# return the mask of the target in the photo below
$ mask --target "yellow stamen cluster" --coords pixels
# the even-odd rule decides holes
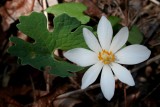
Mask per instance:
[[[99,51],[98,58],[98,59],[104,63],[105,64],[110,64],[110,63],[115,61],[115,55],[111,52],[113,51],[109,51],[108,53],[108,51],[103,49],[100,53]]]

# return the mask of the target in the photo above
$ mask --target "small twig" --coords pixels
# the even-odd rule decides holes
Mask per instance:
[[[43,74],[44,74],[45,79],[46,83],[46,90],[48,94],[50,91],[50,76],[49,72],[51,68],[50,66],[46,66]]]
[[[33,92],[33,97],[35,103],[37,101],[35,92],[35,88],[32,77],[30,76],[29,75],[30,79]]]
[[[92,102],[96,102],[92,95],[91,95],[87,92],[85,92],[85,96],[86,94],[87,96]]]
[[[5,12],[6,12],[9,17],[13,20],[14,23],[16,20],[13,16],[12,18],[12,14],[11,16],[9,12],[6,8],[7,7],[3,7]]]
[[[122,10],[117,1],[118,0],[114,0],[114,2],[118,8],[120,12],[123,17],[124,19],[125,17],[125,16]]]
[[[2,81],[2,85],[3,87],[7,87],[10,79],[10,76],[8,72],[7,73],[8,69],[8,65],[7,65],[4,70],[3,76],[1,77],[3,77]]]
[[[128,13],[129,10],[128,5],[129,7],[128,3],[129,5],[129,0],[125,0],[125,14],[126,26],[128,26],[129,18],[128,20],[129,16],[129,11]]]
[[[125,107],[127,107],[127,97],[125,83],[124,85],[124,103]]]
[[[72,78],[74,77],[69,77],[70,80],[74,85],[75,86],[79,88],[80,88],[80,85]]]
[[[47,30],[49,28],[48,23],[48,15],[46,11],[44,11],[47,7],[47,1],[45,0],[41,1],[43,2],[43,11],[46,17],[47,21]]]
[[[135,72],[144,67],[156,61],[160,60],[160,54],[156,56],[141,64],[136,68],[132,69],[131,72],[131,73]]]
[[[153,35],[155,31],[159,28],[160,24],[157,19],[156,21],[155,19],[154,24],[151,28],[150,28],[148,33],[147,33],[146,37],[149,37],[142,43],[144,44],[148,43],[148,42],[152,37],[153,39]]]
[[[160,4],[160,2],[156,0],[150,0],[150,1],[159,6]]]
[[[38,0],[39,5],[42,7],[43,7],[43,6],[40,0]]]
[[[94,84],[96,85],[92,85],[85,89],[80,89],[73,91],[65,93],[56,97],[56,99],[60,99],[65,98],[72,95],[77,94],[83,93],[83,92],[94,89],[100,87],[100,84]],[[54,98],[53,100],[55,100]]]
[[[160,45],[160,41],[159,43],[154,44],[153,43],[152,48]]]
[[[135,15],[134,17],[128,26],[131,27],[135,24],[137,20],[140,16],[140,10],[138,10]]]
[[[153,89],[153,90],[145,96],[142,100],[143,101],[153,93],[160,85],[160,83],[154,88]]]

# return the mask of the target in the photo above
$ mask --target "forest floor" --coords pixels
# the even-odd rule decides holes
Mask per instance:
[[[0,107],[159,107],[160,105],[160,39],[160,1],[156,0],[58,0],[47,0],[47,3],[42,0],[1,0],[0,3],[0,65]],[[128,69],[130,69],[136,83],[135,87],[130,87],[126,86],[120,82],[116,80],[116,89],[115,94],[111,101],[108,101],[104,98],[99,86],[99,79],[93,84],[85,90],[80,90],[81,81],[82,75],[83,77],[83,72],[76,73],[71,77],[66,77],[64,78],[52,75],[45,72],[40,71],[28,65],[22,65],[17,62],[18,58],[9,54],[6,50],[12,45],[9,40],[9,37],[16,36],[25,40],[29,39],[21,33],[15,26],[19,23],[18,18],[22,15],[27,15],[34,11],[42,11],[48,6],[49,6],[64,2],[81,2],[89,8],[84,13],[92,18],[88,24],[95,26],[98,22],[102,14],[106,16],[117,16],[122,19],[121,24],[130,28],[134,25],[138,26],[143,35],[143,40],[142,44],[148,47],[152,52],[150,57],[147,61],[133,66],[129,66]],[[55,16],[51,16],[52,19]]]

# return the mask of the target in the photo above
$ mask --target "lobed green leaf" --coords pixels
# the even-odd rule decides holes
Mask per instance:
[[[65,14],[63,14],[59,16],[54,19],[54,30],[50,33],[47,29],[47,21],[45,16],[43,13],[39,13],[33,12],[31,15],[27,16],[21,16],[19,20],[20,20],[20,22],[17,26],[19,30],[34,40],[34,43],[30,43],[16,37],[12,37],[11,36],[10,41],[14,43],[16,45],[11,46],[8,50],[11,54],[17,56],[21,59],[21,63],[25,65],[28,64],[40,70],[44,70],[47,67],[49,67],[52,74],[58,75],[63,77],[65,76],[69,76],[72,74],[69,72],[76,72],[81,70],[84,68],[69,63],[64,61],[60,61],[55,59],[54,51],[57,49],[68,50],[73,48],[80,47],[87,48],[87,46],[83,38],[82,33],[82,28],[88,26],[82,26],[80,22],[75,18],[69,16]]]
[[[76,3],[73,2],[69,3],[64,3],[55,5],[50,7],[45,10],[49,13],[55,14],[53,15],[57,16],[65,13],[66,14],[72,17],[74,17],[78,19],[80,21],[81,21],[82,24],[86,24],[88,21],[89,23],[90,17],[86,15],[85,16],[83,12],[87,9],[87,7],[81,3]]]

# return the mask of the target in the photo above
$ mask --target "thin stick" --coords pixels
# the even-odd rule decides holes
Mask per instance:
[[[159,6],[160,4],[160,2],[156,0],[149,0]]]
[[[128,26],[128,25],[129,19],[128,21],[129,15],[128,16],[129,11],[128,13],[129,9],[128,7],[129,1],[127,0],[125,0],[125,6],[126,10],[125,8],[125,14],[126,26]]]
[[[131,70],[131,73],[135,72],[144,67],[156,61],[160,60],[160,54],[156,56],[141,64],[137,67]]]
[[[47,29],[49,27],[48,24],[48,15],[46,11],[44,11],[47,7],[47,1],[45,0],[41,1],[43,2],[43,10],[47,20]]]
[[[30,79],[33,92],[33,97],[35,103],[37,101],[35,92],[35,88],[32,77],[30,76],[29,75]]]
[[[143,101],[153,93],[160,85],[160,83],[149,93],[148,94],[148,95],[143,98],[142,101]]]
[[[160,45],[160,41],[159,43],[154,44],[153,43],[152,48]]]
[[[124,84],[124,103],[125,107],[127,107],[127,99],[126,92],[126,88]]]
[[[122,10],[117,1],[118,0],[114,0],[114,2],[117,6],[119,10],[122,15],[123,18],[125,18],[125,16]]]
[[[85,89],[80,89],[73,91],[65,93],[56,97],[56,99],[60,99],[65,98],[72,95],[77,94],[84,93],[82,92],[90,90],[100,87],[100,84],[94,84],[96,85],[92,85]],[[53,100],[55,100],[54,98]]]

